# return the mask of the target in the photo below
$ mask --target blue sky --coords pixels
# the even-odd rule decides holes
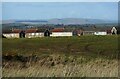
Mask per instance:
[[[61,18],[83,18],[98,19],[113,20],[117,20],[118,16],[118,3],[116,2],[3,2],[2,5],[2,18],[3,20],[14,19],[18,19],[22,20],[27,19],[27,20],[32,19],[30,20],[34,19],[36,20],[40,19],[44,19]]]

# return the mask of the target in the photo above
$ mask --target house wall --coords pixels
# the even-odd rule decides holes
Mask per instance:
[[[11,33],[7,34],[3,34],[5,37],[10,38],[19,38],[19,33]]]
[[[94,35],[107,35],[107,32],[95,32]]]
[[[85,31],[84,30],[83,35],[94,35],[94,31]]]
[[[26,33],[25,37],[28,38],[40,37],[44,37],[44,33]]]
[[[51,32],[53,33],[49,35],[52,37],[63,36],[72,36],[73,35],[72,32]]]
[[[115,32],[113,33],[117,34],[117,30],[114,26],[111,30],[111,33]]]

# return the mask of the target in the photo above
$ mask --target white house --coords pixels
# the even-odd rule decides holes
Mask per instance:
[[[15,30],[11,30],[3,31],[3,36],[7,37],[8,38],[19,38],[19,32],[22,30],[16,29]]]
[[[41,30],[35,29],[27,29],[23,31],[24,30],[16,29],[12,29],[14,30],[4,31],[3,32],[3,36],[7,37],[8,38],[29,38],[40,37],[44,37],[44,32],[39,31]],[[23,33],[24,33],[24,34],[23,35]]]
[[[52,30],[51,29],[51,33],[50,36],[53,37],[66,36],[73,36],[73,32],[71,30],[71,32],[63,30],[65,29],[63,28],[56,28]]]
[[[94,35],[94,31],[83,31],[83,35]]]
[[[117,30],[116,27],[112,27],[111,32],[113,34],[117,34]]]
[[[4,36],[8,38],[19,38],[19,33],[3,33],[3,37]]]
[[[94,32],[94,35],[107,35],[107,32],[105,31],[97,31],[99,32]]]
[[[51,32],[53,33],[49,35],[52,37],[56,37],[61,36],[72,36],[73,35],[72,32]]]
[[[37,29],[27,29],[25,32],[25,37],[28,38],[40,37],[44,37],[44,32],[41,32]]]

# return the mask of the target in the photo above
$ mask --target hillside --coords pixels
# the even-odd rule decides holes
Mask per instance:
[[[3,24],[8,23],[22,23],[35,24],[66,24],[64,25],[71,24],[97,24],[110,23],[117,23],[117,21],[104,20],[98,19],[91,19],[77,18],[63,18],[61,19],[56,18],[52,19],[40,20],[3,20]]]

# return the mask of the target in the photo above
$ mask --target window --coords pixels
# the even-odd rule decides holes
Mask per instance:
[[[33,32],[31,35],[35,35]]]
[[[36,33],[36,35],[39,35],[39,33]]]

